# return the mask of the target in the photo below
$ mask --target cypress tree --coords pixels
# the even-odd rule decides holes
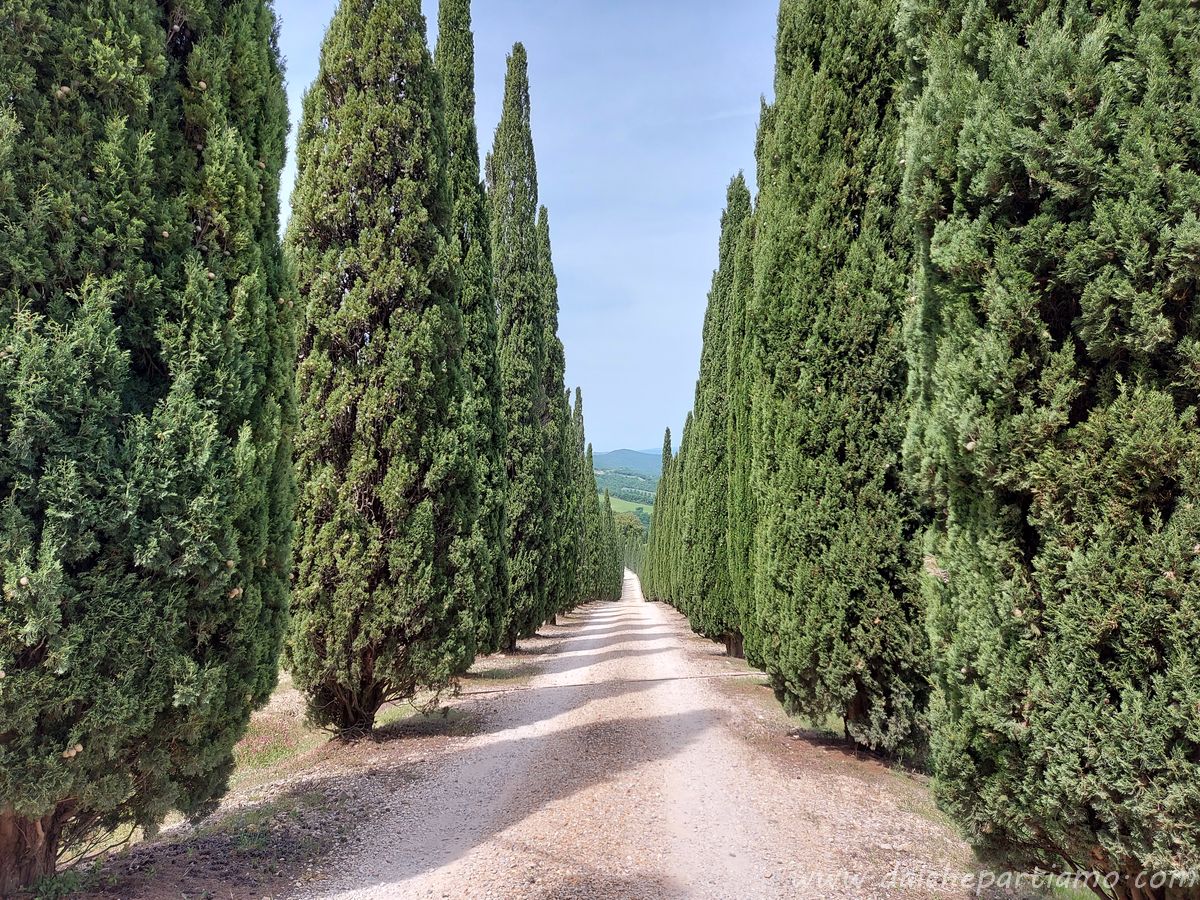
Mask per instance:
[[[900,334],[901,301],[907,268],[907,239],[898,222],[898,97],[903,54],[892,33],[895,2],[786,0],[780,7],[776,92],[770,132],[761,150],[765,162],[755,249],[758,297],[753,328],[761,336],[760,453],[756,606],[760,629],[770,637],[761,655],[777,693],[788,707],[817,718],[838,714],[856,743],[891,751],[921,737],[926,678],[921,613],[917,599],[912,503],[899,482],[899,459],[905,424],[903,397],[906,376]]]
[[[478,518],[471,533],[465,575],[474,574],[474,587],[479,653],[495,652],[504,640],[508,610],[508,562],[504,551],[506,479],[505,468],[505,435],[501,413],[500,374],[497,353],[497,317],[492,281],[491,238],[488,208],[479,170],[479,152],[475,116],[474,42],[471,26],[470,0],[443,0],[439,5],[439,29],[435,60],[443,85],[449,156],[448,175],[453,198],[452,233],[458,240],[459,304],[464,323],[465,341],[462,363],[467,395],[464,402],[464,421],[472,433],[470,445],[480,494]]]
[[[544,206],[539,208],[537,231],[538,272],[543,301],[544,347],[543,390],[548,402],[542,429],[546,466],[547,516],[548,542],[546,560],[547,619],[572,608],[577,588],[575,582],[580,534],[578,530],[575,485],[576,456],[571,435],[572,422],[569,398],[565,388],[565,352],[558,334],[558,304],[557,281],[552,262],[548,213]]]
[[[300,348],[301,423],[298,450],[302,494],[292,662],[296,682],[309,694],[309,717],[346,735],[371,729],[381,704],[410,696],[421,686],[440,688],[471,663],[476,628],[470,598],[454,588],[460,544],[477,512],[473,465],[464,457],[474,434],[461,419],[464,390],[460,364],[464,340],[452,269],[451,208],[440,87],[425,41],[425,23],[418,0],[345,0],[336,11],[322,46],[321,71],[305,98],[290,236],[307,321]]]
[[[686,500],[685,487],[685,446],[689,441],[693,413],[689,412],[678,452],[671,456],[669,430],[664,439],[664,456],[666,463],[663,469],[656,495],[655,513],[652,519],[652,535],[657,532],[656,544],[651,548],[654,559],[653,597],[678,607],[684,535],[683,505]]]
[[[1200,254],[1200,139],[1195,81],[1200,11],[1183,3],[918,3],[909,6],[901,24],[914,64],[914,106],[907,134],[906,192],[917,236],[915,300],[906,331],[914,375],[909,467],[936,515],[925,565],[930,628],[936,658],[932,740],[939,798],[986,855],[1019,864],[1118,873],[1112,894],[1122,898],[1200,898],[1197,885],[1136,884],[1138,876],[1200,869],[1200,436],[1196,424],[1200,322],[1195,300]]]
[[[753,385],[757,376],[755,365],[754,335],[749,326],[754,289],[753,252],[755,216],[752,212],[743,222],[735,246],[734,274],[730,303],[729,345],[727,353],[727,392],[729,407],[726,442],[729,471],[726,538],[731,601],[744,642],[743,651],[754,665],[762,667],[762,636],[757,630],[754,606],[752,548],[757,515],[751,477],[753,460],[751,400]]]
[[[502,113],[486,168],[491,217],[495,298],[499,309],[499,358],[501,375],[503,420],[507,435],[506,466],[508,480],[506,542],[509,563],[510,613],[504,646],[515,649],[517,637],[532,635],[546,619],[548,610],[547,578],[553,546],[550,526],[547,465],[543,427],[548,420],[550,406],[544,383],[547,356],[545,306],[539,259],[537,221],[537,178],[530,122],[530,105],[526,51],[518,42],[508,58]]]
[[[663,588],[666,563],[667,529],[667,512],[671,487],[670,478],[673,461],[673,449],[670,429],[666,428],[664,434],[660,470],[660,478],[655,497],[655,505],[651,515],[651,524],[646,555],[646,571],[642,581],[644,594],[649,600],[664,600]]]
[[[620,600],[623,578],[623,553],[608,489],[605,489],[601,509],[601,539],[599,543],[601,558],[601,586],[599,599],[613,601]]]
[[[728,380],[728,350],[736,244],[750,209],[750,195],[741,173],[728,186],[726,210],[722,213],[718,268],[714,274],[704,322],[701,361],[695,399],[694,445],[687,486],[691,542],[686,565],[690,574],[684,598],[692,628],[711,638],[725,636],[732,646],[740,645],[740,624],[731,596],[729,563],[727,557],[729,514],[729,461],[727,452],[729,423]]]
[[[671,467],[671,488],[667,513],[667,575],[665,589],[665,599],[677,608],[683,608],[685,586],[688,582],[690,574],[688,559],[688,550],[691,534],[688,505],[689,497],[686,487],[688,483],[689,463],[694,423],[694,413],[689,411],[685,420],[678,451]]]
[[[589,443],[586,454],[586,467],[593,472],[589,485],[585,485],[587,493],[582,496],[584,545],[582,573],[583,585],[580,596],[581,601],[589,602],[598,598],[602,590],[601,560],[602,556],[600,548],[602,526],[599,495],[597,494],[594,476],[593,448]]]
[[[39,4],[20,0],[5,7],[0,35],[0,532],[5,551],[0,635],[0,895],[52,872],[59,847],[127,822],[153,831],[170,808],[202,814],[222,792],[250,712],[272,690],[286,609],[291,511],[290,464],[292,315],[278,235],[278,183],[284,157],[286,110],[272,12],[264,2],[199,3],[171,12],[149,2]]]
[[[646,543],[646,530],[641,520],[634,513],[624,512],[616,515],[616,525],[622,549],[623,561],[623,567],[632,571],[636,574],[640,572],[643,566]]]
[[[623,580],[624,549],[607,490],[602,496],[597,493],[593,464],[593,450],[589,443],[584,457],[586,466],[578,468],[580,526],[582,535],[578,567],[579,573],[576,594],[578,602],[619,599]],[[578,437],[583,438],[582,400],[581,392],[577,391],[574,423]],[[583,476],[586,471],[586,483]]]
[[[577,520],[578,540],[575,586],[575,603],[582,603],[593,599],[596,593],[598,578],[595,572],[597,557],[593,546],[598,527],[598,498],[594,473],[592,446],[586,442],[582,395],[581,389],[577,387],[572,419],[572,427],[574,439],[574,451],[577,459],[574,475],[575,511]]]
[[[681,437],[675,473],[675,488],[671,509],[671,569],[669,602],[687,617],[691,616],[692,582],[693,570],[690,557],[690,543],[694,522],[695,496],[692,490],[691,468],[684,470],[683,461],[691,456],[689,452],[694,446],[695,409],[689,411]]]

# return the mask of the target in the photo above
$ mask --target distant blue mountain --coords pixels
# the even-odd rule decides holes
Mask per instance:
[[[649,452],[621,449],[607,452],[594,453],[593,459],[595,469],[604,471],[621,470],[638,473],[652,478],[656,483],[661,474],[661,451]]]

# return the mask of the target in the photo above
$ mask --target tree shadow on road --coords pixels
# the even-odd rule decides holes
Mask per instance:
[[[413,776],[407,765],[374,772],[382,792],[391,794],[395,802],[371,814],[377,826],[358,829],[357,859],[370,861],[375,871],[357,872],[344,885],[334,878],[334,888],[380,888],[392,895],[401,895],[406,881],[447,865],[556,802],[613,779],[631,769],[682,751],[712,724],[707,713],[688,712],[668,715],[606,719],[533,736],[503,738],[465,748],[441,759],[427,779],[408,788]],[[551,859],[541,870],[547,878],[580,883],[580,859]],[[532,896],[638,896],[620,890],[619,879],[609,882],[610,893],[571,893],[531,891]],[[610,686],[589,686],[610,698],[644,688],[636,682]],[[336,782],[320,786],[322,790],[340,790]],[[519,719],[503,732],[522,730]],[[488,802],[490,792],[496,796],[496,802]]]
[[[409,881],[449,864],[510,830],[550,805],[617,778],[634,768],[679,754],[716,722],[710,709],[638,717],[636,697],[662,679],[615,679],[590,683],[520,685],[453,701],[451,715],[417,715],[389,724],[359,746],[330,745],[315,756],[311,768],[242,798],[197,828],[185,828],[108,861],[93,896],[154,898],[206,896],[253,900],[268,895],[371,889],[386,896],[402,896]],[[611,649],[617,641],[671,638],[672,634],[622,636],[633,628],[628,611],[614,605],[571,616],[551,634],[524,643],[550,652],[535,665],[523,664],[477,675],[483,683],[537,675],[551,678],[609,661],[668,653],[672,647]],[[686,893],[651,869],[606,872],[585,859],[548,859],[520,895],[536,898],[681,897]],[[574,724],[590,704],[619,701],[620,714]],[[553,855],[555,842],[549,839],[538,852]]]
[[[653,686],[648,681],[536,687],[537,702],[517,702],[502,715],[458,716],[415,716],[387,726],[358,748],[378,760],[360,768],[318,768],[189,830],[138,847],[109,861],[83,896],[155,898],[206,896],[249,900],[293,891],[296,880],[315,864],[314,874],[338,874],[343,858],[371,859],[380,871],[359,873],[347,882],[335,877],[337,890],[378,888],[390,895],[402,895],[404,882],[448,864],[549,805],[611,779],[632,768],[680,751],[712,724],[704,713],[609,719],[540,734],[522,735],[523,731],[591,702],[625,698]],[[683,896],[682,891],[648,873],[629,880],[596,871],[580,876],[581,860],[559,860],[567,869],[549,866],[524,895],[538,898]],[[465,735],[485,738],[464,744]]]

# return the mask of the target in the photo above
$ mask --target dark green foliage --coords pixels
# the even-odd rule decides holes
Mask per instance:
[[[1195,300],[1200,267],[1200,95],[1196,90],[1200,10],[1186,3],[938,3],[917,0],[902,21],[915,66],[906,190],[918,236],[916,296],[907,334],[914,375],[908,466],[936,515],[925,578],[936,661],[933,748],[938,796],[986,853],[1015,863],[1135,873],[1200,868],[1200,434],[1195,417],[1200,391],[1200,321]],[[1131,898],[1198,898],[1200,887],[1138,891],[1122,882],[1115,894]]]
[[[666,524],[668,541],[666,551],[668,560],[665,598],[679,609],[685,602],[687,586],[690,580],[691,568],[689,553],[692,524],[686,489],[694,420],[694,413],[690,411],[686,417],[678,452],[671,466],[671,493]]]
[[[586,440],[585,434],[581,390],[577,389],[572,419],[575,451],[579,453],[573,476],[578,535],[578,553],[576,558],[575,603],[618,599],[620,595],[619,584],[613,596],[612,569],[619,565],[624,551],[614,539],[615,529],[610,533],[605,519],[604,508],[597,494],[593,476],[594,464],[593,450],[590,444],[581,452]]]
[[[907,238],[898,221],[898,91],[903,59],[891,32],[895,2],[786,0],[780,9],[775,102],[760,153],[763,164],[754,252],[757,296],[749,327],[757,337],[754,449],[757,507],[755,543],[755,628],[763,642],[753,647],[785,705],[818,720],[836,714],[857,743],[891,752],[922,737],[925,681],[924,631],[917,597],[913,503],[900,487],[899,460],[906,419],[902,401],[906,375],[899,327],[908,259]]]
[[[490,202],[495,295],[499,311],[499,358],[501,375],[503,423],[507,434],[506,467],[508,481],[506,543],[509,563],[510,613],[504,646],[515,647],[516,638],[533,634],[550,612],[547,578],[553,551],[544,426],[551,413],[545,386],[547,331],[543,275],[539,267],[537,179],[530,123],[530,101],[525,48],[518,43],[509,57],[502,114],[487,163],[488,198]]]
[[[725,450],[729,446],[730,408],[729,348],[734,302],[735,258],[738,241],[751,210],[751,199],[743,178],[739,174],[729,185],[722,221],[718,268],[714,273],[704,325],[701,369],[696,389],[694,412],[690,412],[678,455],[672,459],[669,430],[664,440],[662,469],[645,557],[643,588],[647,596],[671,602],[687,615],[694,629],[712,638],[741,634],[739,616],[733,602],[728,546],[731,456]]]
[[[262,1],[199,2],[170,11],[144,0],[45,3],[11,0],[0,11],[0,539],[4,547],[0,654],[0,895],[52,869],[57,849],[92,831],[132,822],[152,831],[171,808],[202,813],[223,790],[249,712],[271,692],[286,613],[291,528],[292,312],[278,234],[278,184],[284,157],[286,110],[271,8]]]
[[[645,556],[647,532],[646,526],[637,515],[627,512],[615,514],[615,521],[618,537],[622,548],[623,566],[637,574],[642,570]]]
[[[700,371],[696,389],[687,481],[682,485],[684,506],[690,527],[685,571],[686,583],[680,587],[680,599],[695,631],[712,638],[740,632],[740,622],[732,600],[727,545],[730,455],[725,451],[728,445],[729,413],[727,368],[736,246],[751,207],[751,198],[741,173],[728,186],[726,208],[722,215],[718,267],[713,277],[704,324]]]
[[[678,453],[672,457],[669,428],[664,436],[663,457],[663,475],[660,481],[651,526],[650,544],[648,550],[648,577],[644,590],[649,598],[669,602],[686,613],[685,598],[687,586],[690,582],[691,564],[688,554],[688,539],[691,526],[687,507],[686,478],[687,468],[686,464],[694,414],[688,413]]]
[[[582,395],[582,389],[576,388],[575,402],[572,412],[572,427],[573,447],[576,457],[574,476],[574,508],[577,519],[578,539],[578,552],[576,560],[575,603],[589,602],[599,594],[598,553],[594,545],[595,536],[599,530],[599,509],[594,481],[592,477],[593,455],[591,446],[586,442]]]
[[[726,452],[728,460],[728,484],[726,536],[731,601],[744,641],[743,649],[749,661],[761,667],[763,663],[757,648],[766,646],[755,624],[752,555],[757,506],[751,483],[752,462],[751,389],[757,378],[754,335],[749,326],[754,289],[753,255],[754,217],[752,213],[744,220],[735,246],[734,275],[730,298],[727,361],[727,380],[728,416],[726,438]]]
[[[309,693],[311,719],[346,733],[370,729],[382,703],[411,696],[421,686],[441,688],[472,662],[475,646],[474,602],[455,585],[463,546],[477,512],[474,466],[469,456],[475,434],[462,419],[464,334],[455,295],[447,151],[439,81],[425,43],[425,23],[418,0],[345,0],[335,14],[323,44],[320,74],[305,98],[290,238],[307,319],[300,350],[301,429],[297,447],[302,491],[292,661],[296,682]]]
[[[621,565],[623,550],[615,536],[615,524],[609,527],[602,502],[596,493],[593,477],[593,452],[590,443],[584,452],[585,436],[581,390],[577,388],[575,405],[572,413],[573,452],[578,454],[572,471],[576,537],[578,544],[575,567],[573,604],[593,601],[618,599],[620,595],[619,585],[613,595],[612,574],[613,568]]]
[[[491,217],[495,295],[499,310],[499,345],[503,420],[507,433],[507,543],[511,610],[504,646],[514,647],[518,637],[532,635],[543,622],[571,608],[590,591],[581,582],[589,580],[585,533],[591,505],[579,488],[584,446],[581,397],[573,414],[564,382],[565,354],[559,337],[557,281],[552,264],[548,213],[537,205],[537,177],[530,123],[530,105],[526,50],[518,43],[508,60],[502,116],[486,166]]]
[[[664,599],[667,580],[667,517],[670,504],[672,482],[673,454],[671,433],[669,427],[664,434],[660,478],[656,495],[656,502],[651,518],[644,569],[640,574],[643,591],[647,599],[660,600]]]
[[[543,300],[544,348],[543,390],[548,402],[542,426],[545,460],[547,511],[546,595],[547,608],[544,619],[569,610],[576,604],[577,573],[582,535],[578,511],[577,474],[581,459],[577,451],[573,431],[572,412],[565,386],[565,352],[558,334],[558,302],[557,281],[552,262],[548,213],[544,206],[539,209],[537,232],[538,248],[538,271]]]
[[[600,501],[590,483],[583,483],[580,493],[582,532],[582,546],[578,594],[579,602],[588,602],[602,598],[604,590],[603,581],[603,533]],[[591,464],[593,457],[591,445],[588,445],[585,459],[587,466]]]
[[[456,238],[459,281],[458,304],[463,317],[465,338],[462,366],[466,392],[463,419],[471,433],[471,455],[478,469],[479,514],[468,539],[468,563],[461,572],[474,578],[460,589],[475,591],[478,653],[497,651],[505,638],[508,609],[508,571],[504,539],[507,484],[505,470],[505,435],[501,413],[500,374],[497,353],[497,315],[492,281],[491,240],[487,201],[479,172],[479,149],[475,122],[474,41],[471,29],[470,0],[442,0],[439,5],[439,29],[435,60],[442,81],[449,155],[448,175],[453,198],[452,233]]]
[[[609,495],[606,491],[601,502],[600,533],[597,543],[599,550],[599,591],[597,599],[615,601],[621,598],[624,575],[624,556],[622,540],[619,534]]]

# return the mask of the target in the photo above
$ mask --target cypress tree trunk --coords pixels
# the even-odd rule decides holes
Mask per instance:
[[[905,190],[917,233],[915,297],[906,332],[914,378],[908,466],[936,516],[924,578],[934,650],[933,752],[939,798],[985,855],[1013,865],[1117,872],[1116,897],[1200,898],[1200,886],[1136,883],[1154,874],[1200,870],[1200,461],[1197,291],[1200,254],[1200,139],[1195,78],[1200,10],[1187,4],[922,3],[907,5],[901,28],[915,64]]]
[[[549,418],[550,402],[545,387],[547,329],[543,285],[540,279],[537,227],[537,179],[531,131],[527,59],[524,47],[517,43],[509,57],[502,114],[487,163],[487,179],[491,216],[495,295],[499,311],[499,349],[503,419],[508,438],[506,464],[508,480],[506,545],[508,554],[510,611],[505,646],[512,651],[519,637],[532,635],[548,615],[547,571],[553,549],[544,426]]]
[[[99,5],[70,1],[54,5],[20,2],[5,7],[0,35],[0,414],[6,433],[0,456],[0,543],[5,549],[0,628],[0,852],[7,888],[48,870],[59,845],[69,846],[91,831],[133,822],[152,832],[169,808],[202,813],[222,792],[250,712],[272,689],[286,608],[291,529],[292,315],[278,236],[278,180],[283,161],[286,111],[271,8],[258,1],[193,3],[185,10],[134,0]]]
[[[35,884],[39,879],[55,874],[61,831],[64,823],[71,813],[71,804],[64,803],[39,818],[16,815],[11,805],[0,806],[0,896],[15,895],[24,888]]]
[[[439,32],[435,58],[444,89],[449,155],[449,181],[453,197],[452,232],[458,239],[459,305],[464,322],[465,340],[463,370],[466,387],[464,419],[471,433],[471,455],[477,470],[480,498],[478,517],[462,551],[466,561],[460,573],[466,583],[458,589],[475,594],[478,652],[487,654],[498,649],[504,637],[509,614],[507,558],[504,545],[507,484],[505,468],[505,441],[497,350],[498,330],[493,280],[490,227],[486,196],[480,179],[478,142],[475,121],[474,41],[471,29],[470,0],[443,0],[439,5]]]
[[[306,96],[289,239],[307,312],[300,354],[301,429],[297,447],[302,495],[292,658],[294,678],[308,694],[311,719],[349,736],[369,729],[382,703],[411,696],[419,688],[441,689],[469,666],[475,653],[475,600],[462,579],[463,549],[479,509],[470,423],[464,421],[463,333],[452,266],[451,207],[439,80],[425,43],[425,23],[418,0],[345,0],[336,11],[323,45],[320,75]]]

